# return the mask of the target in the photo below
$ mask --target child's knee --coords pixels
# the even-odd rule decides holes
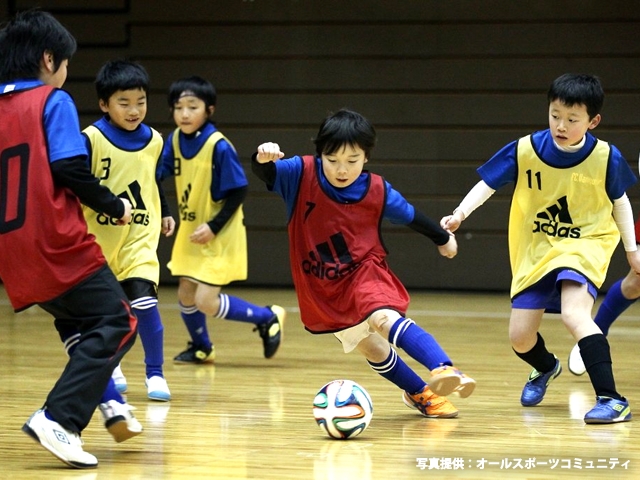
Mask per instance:
[[[374,312],[369,318],[369,323],[374,330],[379,333],[388,333],[393,325],[398,319],[402,318],[400,314],[394,310],[386,309],[382,309]]]
[[[208,315],[214,316],[218,313],[220,306],[220,298],[219,294],[212,294],[208,292],[204,291],[198,291],[194,298],[195,304],[198,310]]]
[[[530,351],[535,345],[537,341],[537,331],[517,330],[510,330],[509,335],[510,342],[512,347],[516,352],[523,353]]]

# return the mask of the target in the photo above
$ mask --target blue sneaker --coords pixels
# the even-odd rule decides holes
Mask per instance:
[[[621,401],[610,397],[598,396],[596,404],[589,412],[587,412],[584,418],[585,423],[590,424],[607,424],[621,422],[630,421],[632,417],[628,401],[624,397]]]
[[[534,406],[540,403],[543,399],[547,388],[550,382],[558,376],[559,376],[562,371],[561,365],[556,356],[556,362],[554,367],[550,372],[542,373],[534,369],[530,373],[528,382],[524,386],[521,397],[521,404],[524,406]]]

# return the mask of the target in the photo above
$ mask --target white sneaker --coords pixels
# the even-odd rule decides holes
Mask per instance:
[[[148,398],[152,400],[161,401],[166,402],[171,400],[171,395],[166,381],[163,377],[157,376],[153,376],[146,379],[145,382],[148,392]]]
[[[122,371],[120,363],[114,370],[112,374],[112,378],[115,384],[116,389],[120,394],[126,393],[128,388],[127,381]]]
[[[109,400],[108,402],[99,404],[99,408],[105,421],[105,426],[114,439],[119,443],[142,433],[143,427],[134,416],[132,412],[135,408],[126,403],[122,404],[115,400]]]
[[[572,349],[569,355],[568,362],[568,367],[571,373],[575,375],[582,375],[586,372],[586,368],[583,361],[578,344],[576,344]]]
[[[69,431],[56,422],[48,419],[42,409],[35,412],[27,422],[22,426],[22,431],[30,436],[60,460],[69,465],[76,468],[92,468],[97,467],[98,461],[96,457],[84,451],[82,447],[83,443],[79,434]]]

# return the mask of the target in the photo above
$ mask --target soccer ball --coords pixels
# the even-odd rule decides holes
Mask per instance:
[[[351,380],[334,380],[323,386],[315,396],[313,407],[313,413],[317,423],[323,431],[331,437],[337,439],[346,439],[355,437],[364,431],[368,426],[372,418],[373,408],[371,398],[364,388]]]

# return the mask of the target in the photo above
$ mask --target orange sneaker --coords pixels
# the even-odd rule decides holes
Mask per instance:
[[[459,394],[460,397],[465,398],[469,396],[474,391],[476,384],[475,380],[469,377],[453,366],[444,365],[431,371],[431,378],[429,384],[433,392],[441,396],[445,396],[455,392]]]
[[[439,396],[432,392],[427,384],[422,391],[416,394],[412,395],[405,391],[403,394],[403,402],[409,407],[419,410],[422,415],[429,418],[452,418],[458,416],[458,410],[444,397]]]

